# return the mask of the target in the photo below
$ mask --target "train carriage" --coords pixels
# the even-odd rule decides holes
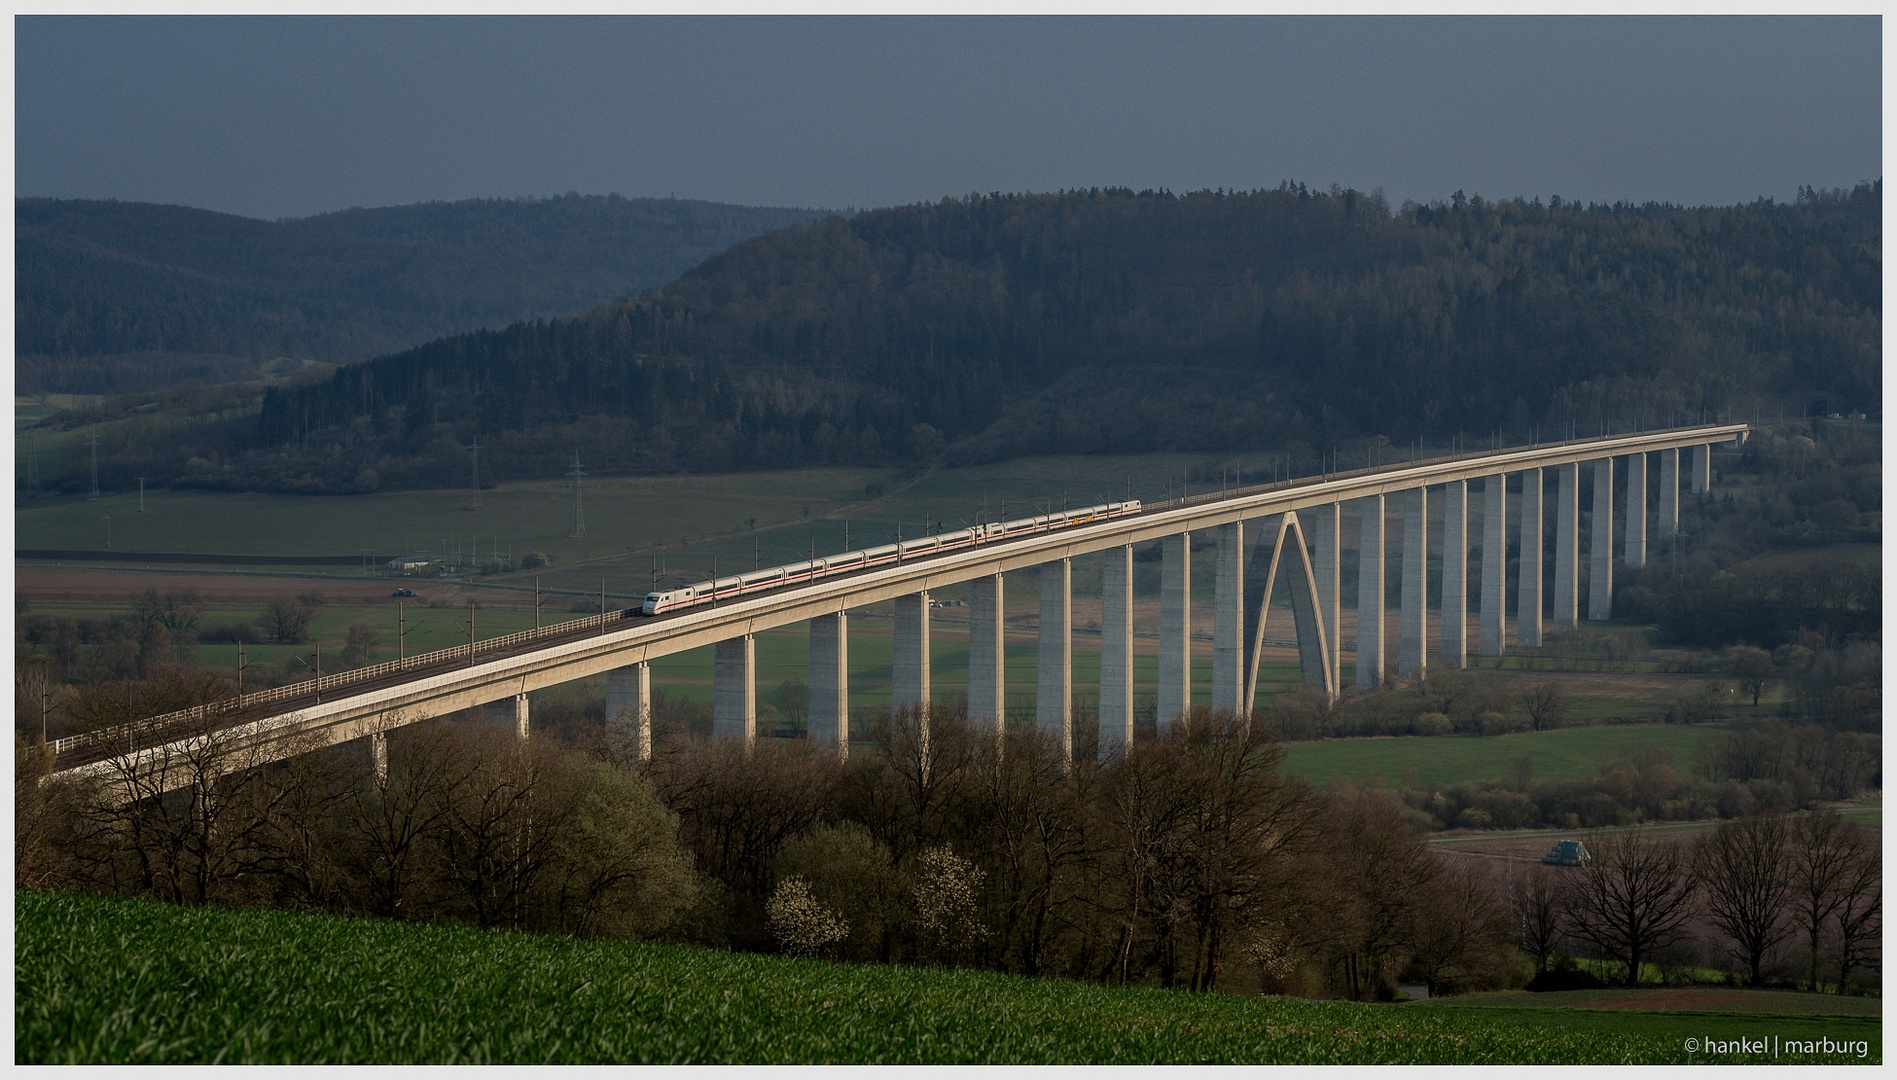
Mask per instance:
[[[649,593],[638,612],[646,616],[663,614],[751,595],[778,588],[894,564],[909,559],[1137,514],[1142,506],[1138,500],[1127,500],[1058,513],[976,526],[965,529],[752,572]]]

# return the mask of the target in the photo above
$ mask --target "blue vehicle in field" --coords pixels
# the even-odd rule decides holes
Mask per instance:
[[[1557,843],[1541,860],[1545,864],[1563,866],[1583,866],[1591,862],[1591,856],[1581,840],[1565,840]]]

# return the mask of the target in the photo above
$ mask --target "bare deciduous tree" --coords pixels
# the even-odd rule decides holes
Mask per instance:
[[[1288,857],[1306,839],[1319,806],[1301,783],[1279,774],[1284,752],[1268,730],[1228,711],[1197,708],[1173,723],[1159,740],[1124,755],[1117,810],[1125,859],[1140,864],[1129,872],[1140,884],[1136,903],[1150,925],[1161,985],[1174,985],[1182,978],[1194,990],[1213,990],[1228,946],[1241,941],[1259,906],[1281,893],[1291,870]]]
[[[1567,892],[1564,878],[1543,864],[1533,863],[1520,868],[1510,881],[1509,902],[1516,942],[1521,949],[1535,957],[1537,974],[1545,972],[1562,938],[1563,925],[1566,918]]]
[[[298,644],[308,640],[309,627],[322,600],[320,594],[306,593],[298,597],[276,596],[266,600],[256,623],[279,644]]]
[[[426,841],[447,811],[447,801],[440,793],[459,784],[469,763],[451,753],[457,733],[451,724],[422,722],[404,726],[405,718],[398,713],[385,716],[373,735],[388,739],[388,775],[378,780],[370,767],[359,767],[343,805],[346,824],[355,840],[346,855],[348,869],[360,887],[355,908],[385,918],[416,917],[417,900],[414,890]]]
[[[437,793],[442,805],[433,833],[439,878],[459,903],[449,902],[464,917],[481,926],[525,927],[528,923],[528,906],[541,873],[552,858],[554,841],[566,825],[571,807],[549,797],[548,789],[559,766],[557,751],[544,740],[519,741],[512,733],[488,726],[462,730],[455,749],[466,763],[455,766],[460,782]]]
[[[1445,988],[1454,989],[1476,982],[1496,968],[1514,963],[1509,934],[1510,912],[1494,895],[1478,868],[1466,864],[1446,870],[1421,896],[1411,935],[1411,971],[1422,979],[1432,995]]]
[[[1305,922],[1312,950],[1325,957],[1343,996],[1356,1000],[1381,996],[1393,989],[1392,980],[1414,935],[1417,891],[1432,886],[1442,868],[1403,816],[1398,802],[1377,792],[1364,792],[1338,799],[1320,825],[1314,857],[1302,867],[1310,899]]]
[[[204,715],[152,728],[147,720],[127,725],[128,750],[106,759],[87,819],[99,847],[114,853],[108,867],[120,890],[188,905],[216,901],[238,879],[266,872],[264,835],[281,807],[304,795],[296,780],[309,774],[295,771],[274,777],[262,767],[285,748],[294,756],[321,745],[317,737],[278,738],[272,748],[250,738],[242,711],[213,708]],[[226,702],[227,683],[205,673],[171,670],[160,680],[126,684],[126,715],[146,718],[185,705]],[[89,701],[87,710],[95,715],[105,712],[106,701]]]
[[[1807,981],[1814,990],[1818,984],[1822,937],[1843,906],[1858,854],[1854,828],[1832,809],[1815,809],[1796,820],[1793,827],[1789,865],[1791,884],[1790,909],[1796,929],[1803,933],[1807,951]]]
[[[1785,913],[1792,894],[1790,854],[1790,829],[1783,815],[1757,814],[1724,823],[1700,837],[1693,850],[1693,870],[1704,891],[1707,916],[1727,940],[1729,954],[1744,966],[1752,982],[1758,983],[1764,962],[1792,930]]]
[[[1569,707],[1567,697],[1559,681],[1554,679],[1544,679],[1523,690],[1517,700],[1523,712],[1527,715],[1534,730],[1543,731],[1560,727],[1565,721]]]
[[[737,739],[709,742],[683,741],[665,743],[649,774],[663,801],[678,815],[680,840],[697,856],[697,866],[729,887],[754,919],[771,886],[773,861],[786,841],[811,827],[832,801],[837,782],[836,758],[813,752],[806,742],[762,739],[752,748]],[[761,938],[739,943],[761,945],[768,939]],[[761,935],[768,931],[758,922],[753,931]]]
[[[1728,649],[1725,658],[1726,672],[1738,680],[1741,691],[1751,696],[1753,705],[1757,707],[1764,688],[1776,677],[1776,669],[1770,653],[1752,646],[1736,645]]]
[[[1594,859],[1576,875],[1567,925],[1571,934],[1596,946],[1603,955],[1617,960],[1626,966],[1626,986],[1637,986],[1641,965],[1660,949],[1682,939],[1695,909],[1696,890],[1685,855],[1671,842],[1631,829],[1591,836],[1587,845]]]
[[[1854,837],[1852,857],[1840,891],[1844,898],[1836,914],[1837,993],[1843,994],[1853,971],[1876,963],[1881,944],[1881,851],[1861,827],[1852,826]]]
[[[364,624],[353,624],[348,628],[345,648],[342,653],[342,662],[345,667],[352,668],[365,666],[373,662],[379,642],[377,631],[373,628]]]

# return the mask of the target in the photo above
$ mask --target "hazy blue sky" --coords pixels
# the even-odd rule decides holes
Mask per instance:
[[[1797,185],[1844,186],[1881,176],[1881,22],[1876,18],[980,18],[16,18],[16,25],[16,189],[19,194],[174,202],[266,217],[445,198],[611,192],[794,206],[881,206],[967,193],[1103,185],[1174,188],[1275,186],[1281,179],[1385,189],[1392,200],[1480,194],[1717,204],[1793,195]]]

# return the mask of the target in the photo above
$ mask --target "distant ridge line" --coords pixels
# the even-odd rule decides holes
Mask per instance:
[[[15,559],[129,562],[273,565],[361,565],[366,559],[383,565],[397,556],[356,554],[347,555],[285,556],[263,555],[225,555],[198,553],[155,553],[106,550],[16,549]]]

